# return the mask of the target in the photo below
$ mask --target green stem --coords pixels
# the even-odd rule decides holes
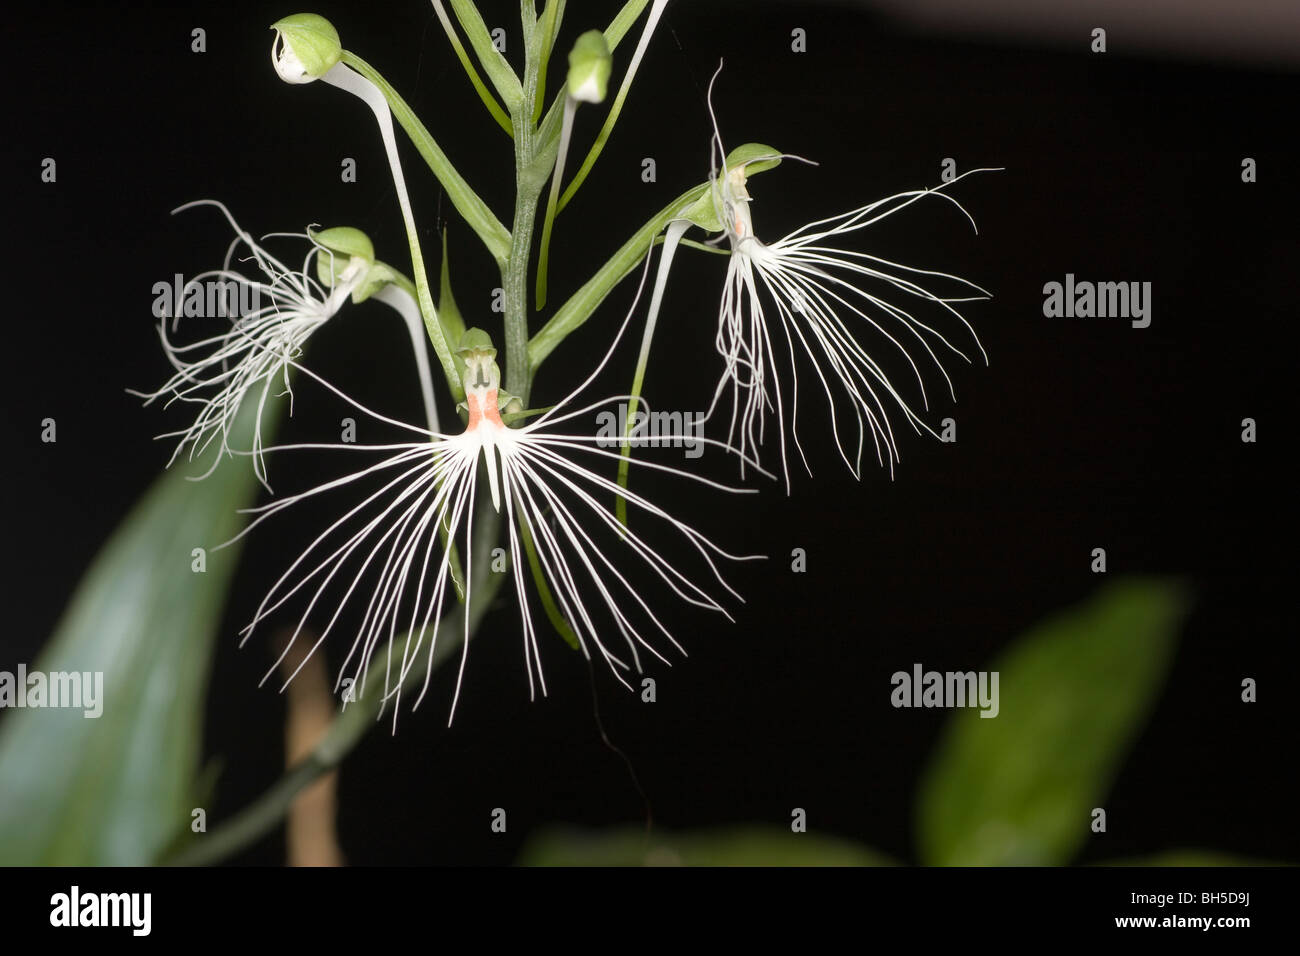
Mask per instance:
[[[532,110],[538,77],[539,48],[533,31],[526,31],[527,40],[522,102],[511,114],[514,131],[516,170],[516,199],[509,254],[503,276],[505,306],[506,390],[527,406],[532,377],[528,356],[528,295],[527,280],[538,200],[545,182],[544,175],[539,176],[534,150],[536,130],[533,123]]]
[[[604,32],[606,43],[611,53],[615,52],[620,42],[632,27],[649,0],[629,0]],[[555,96],[545,114],[538,129],[538,141],[549,145],[557,139],[564,103],[567,98],[567,90],[563,87]]]

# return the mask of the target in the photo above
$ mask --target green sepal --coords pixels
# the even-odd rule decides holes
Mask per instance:
[[[319,245],[332,252],[340,253],[348,257],[359,257],[372,264],[375,258],[373,244],[367,235],[360,230],[350,227],[334,227],[318,231],[308,230],[309,237]]]
[[[488,333],[476,327],[466,328],[457,347],[457,353],[464,355],[471,352],[488,352],[492,357],[496,356],[497,352]]]

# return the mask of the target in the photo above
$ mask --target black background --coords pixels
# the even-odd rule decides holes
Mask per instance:
[[[1294,757],[1291,472],[1287,465],[1293,361],[1297,78],[1289,74],[1131,57],[1114,34],[1109,54],[1007,47],[960,44],[815,3],[678,3],[670,6],[610,147],[557,229],[554,288],[572,290],[645,218],[707,174],[709,126],[703,91],[720,58],[727,60],[715,101],[728,145],[758,140],[819,161],[817,168],[789,164],[753,180],[755,227],[768,238],[885,195],[938,182],[941,158],[1007,170],[965,180],[957,192],[980,223],[978,237],[947,206],[915,207],[870,235],[900,261],[961,273],[995,294],[968,309],[992,363],[954,369],[959,405],[936,400],[931,418],[957,417],[957,444],[906,439],[896,479],[870,466],[856,483],[823,443],[789,498],[768,486],[757,505],[692,494],[664,502],[738,551],[773,555],[730,576],[747,598],[734,626],[668,609],[690,657],[655,671],[659,702],[646,706],[596,668],[600,718],[644,786],[657,825],[675,828],[754,822],[786,825],[792,806],[807,807],[812,828],[861,840],[900,859],[914,858],[911,801],[946,714],[889,706],[889,675],[916,662],[941,670],[980,669],[1023,628],[1094,591],[1088,552],[1106,546],[1112,572],[1185,575],[1198,596],[1166,689],[1106,802],[1111,830],[1088,843],[1083,862],[1191,846],[1275,859],[1300,859],[1293,788],[1281,784]],[[404,237],[378,137],[364,108],[323,85],[287,87],[270,70],[268,25],[293,6],[234,2],[90,11],[50,4],[27,10],[10,30],[11,115],[4,147],[9,265],[5,348],[6,625],[0,664],[32,660],[94,552],[168,457],[152,436],[181,422],[124,394],[166,377],[150,314],[152,283],[212,267],[229,235],[214,212],[168,213],[192,198],[221,198],[253,234],[346,223],[367,230],[382,257],[401,261]],[[440,675],[429,706],[365,740],[341,772],[340,840],[351,863],[510,862],[529,833],[546,824],[641,824],[647,811],[622,759],[599,740],[589,669],[557,640],[543,647],[551,696],[529,703],[512,606],[494,611],[474,645],[455,725],[445,728],[449,675]],[[512,166],[507,140],[482,112],[426,3],[315,5],[405,96],[486,201],[508,223]],[[266,642],[237,650],[236,634],[312,524],[292,520],[253,541],[235,581],[209,691],[207,753],[224,764],[212,820],[245,805],[281,772],[282,700],[256,684],[271,658]],[[350,395],[398,417],[419,417],[403,332],[377,305],[349,311],[312,342],[311,365]],[[682,254],[660,332],[676,354],[652,367],[647,394],[660,405],[702,409],[716,373],[712,348],[720,259]],[[491,326],[492,265],[403,143],[427,257],[449,223],[457,298],[472,321]],[[1065,277],[1153,282],[1153,325],[1140,331],[1121,320],[1043,318],[1042,285]],[[630,282],[541,371],[535,398],[553,400],[602,353],[633,292]],[[343,411],[321,394],[300,403],[286,438],[334,429]],[[605,4],[570,3],[565,40],[610,18]],[[519,50],[517,8],[509,2],[480,5]],[[278,834],[237,859],[275,864],[284,857]],[[815,402],[803,413],[806,448],[826,438]],[[490,808],[509,808],[509,833],[489,833]],[[1260,703],[1239,703],[1242,677],[1260,680]],[[341,157],[358,158],[359,183],[340,183]],[[283,469],[274,478],[290,489],[319,476]],[[810,573],[791,575],[788,554],[806,548]],[[59,443],[40,443],[40,420],[57,418]],[[600,112],[583,110],[577,142],[594,133]],[[1258,159],[1259,183],[1240,182],[1242,157]],[[44,156],[58,159],[58,184],[38,180]],[[1244,416],[1259,421],[1259,443],[1239,441]],[[791,28],[808,30],[808,53],[790,52]],[[641,183],[641,158],[656,158],[658,182]],[[207,53],[189,52],[194,26],[207,30]]]

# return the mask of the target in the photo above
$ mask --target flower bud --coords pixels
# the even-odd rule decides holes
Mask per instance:
[[[567,91],[569,96],[579,102],[599,103],[605,99],[612,66],[611,54],[603,34],[600,30],[592,30],[580,35],[569,55],[569,68],[567,80]]]
[[[278,75],[288,83],[299,84],[311,82],[324,76],[341,59],[342,47],[337,31],[329,21],[317,14],[296,14],[277,21],[272,27],[276,32],[272,53],[272,61]]]

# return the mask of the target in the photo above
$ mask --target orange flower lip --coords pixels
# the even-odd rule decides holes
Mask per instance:
[[[481,399],[476,390],[471,390],[466,393],[466,400],[468,412],[467,432],[472,431],[478,427],[484,420],[500,428],[505,427],[499,413],[498,404],[498,389],[493,389],[484,390]]]

